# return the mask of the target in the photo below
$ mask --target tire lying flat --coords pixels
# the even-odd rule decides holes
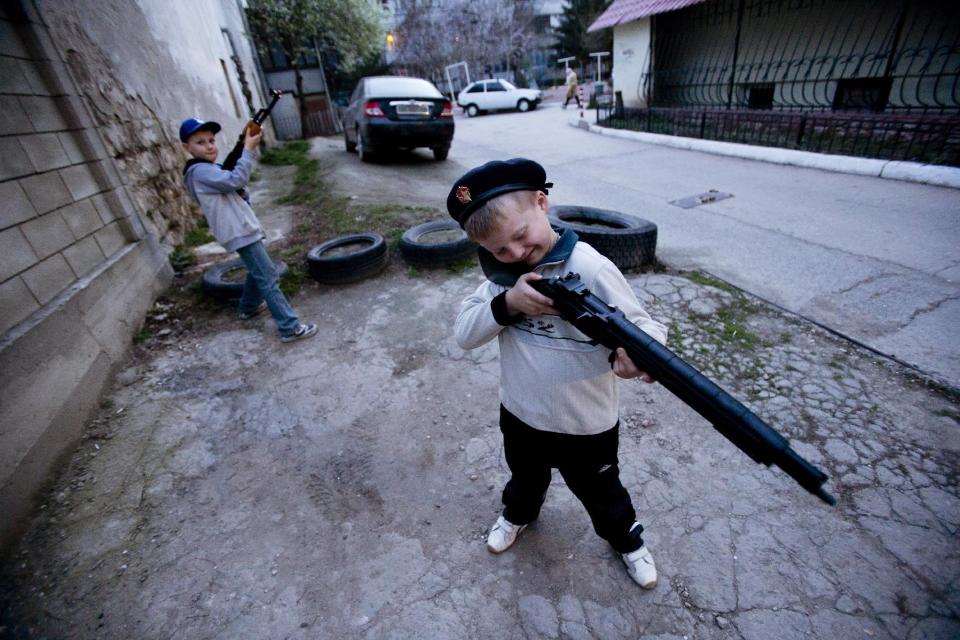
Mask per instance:
[[[457,222],[451,219],[441,219],[420,224],[408,229],[402,236],[399,243],[399,249],[405,261],[414,266],[444,266],[476,256],[476,244],[470,240]]]
[[[205,294],[216,299],[227,301],[237,300],[241,297],[246,276],[246,267],[240,258],[218,263],[204,271],[202,278],[202,288]],[[288,267],[283,261],[274,259],[274,264],[280,277],[287,273]]]
[[[657,239],[657,226],[650,221],[634,216],[614,211],[588,207],[559,205],[551,207],[549,213],[550,223],[557,227],[571,229],[576,232],[580,239],[593,247],[600,253],[609,259],[620,269],[636,269],[654,262]]]
[[[310,275],[316,281],[327,284],[344,284],[358,281],[376,274],[383,270],[388,263],[389,257],[385,240],[382,235],[373,232],[344,235],[324,242],[309,250],[306,257]]]

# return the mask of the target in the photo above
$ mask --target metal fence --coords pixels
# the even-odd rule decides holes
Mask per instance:
[[[279,140],[295,140],[319,136],[328,136],[342,133],[341,120],[337,115],[326,109],[320,111],[308,112],[302,122],[300,116],[290,116],[286,117],[270,116],[276,135]]]
[[[653,17],[653,70],[642,77],[635,95],[650,108],[624,109],[621,101],[611,100],[597,107],[598,123],[613,127],[833,153],[956,165],[960,164],[960,3],[934,0],[715,0]]]

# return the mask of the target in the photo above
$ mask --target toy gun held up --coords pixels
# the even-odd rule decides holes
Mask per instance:
[[[756,462],[769,466],[776,464],[806,490],[830,505],[835,505],[835,498],[822,488],[828,477],[794,451],[787,440],[724,390],[627,319],[621,310],[609,305],[586,288],[577,273],[569,273],[565,276],[529,281],[530,285],[552,300],[558,314],[587,336],[610,349],[623,347],[638,369],[644,371],[711,423],[713,427]]]
[[[279,90],[273,90],[271,93],[271,100],[266,108],[259,109],[253,117],[245,126],[239,137],[238,141],[235,146],[228,155],[222,164],[223,170],[232,171],[235,167],[242,154],[244,147],[244,140],[248,133],[255,135],[260,132],[262,124],[276,104],[283,92]]]

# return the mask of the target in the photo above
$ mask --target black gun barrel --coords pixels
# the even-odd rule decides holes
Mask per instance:
[[[529,281],[533,287],[551,299],[560,316],[570,322],[586,335],[611,350],[622,347],[640,370],[649,374],[669,391],[711,423],[713,427],[756,462],[779,467],[808,491],[830,505],[835,505],[835,498],[822,488],[828,477],[794,451],[787,440],[741,403],[677,355],[627,319],[621,310],[611,306],[588,290],[575,272],[565,276]]]

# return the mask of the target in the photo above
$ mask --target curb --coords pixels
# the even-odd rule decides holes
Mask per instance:
[[[581,128],[593,133],[682,149],[786,165],[911,182],[960,189],[960,168],[903,161],[872,159],[735,143],[607,128],[592,124],[575,117],[568,122],[570,126]]]

